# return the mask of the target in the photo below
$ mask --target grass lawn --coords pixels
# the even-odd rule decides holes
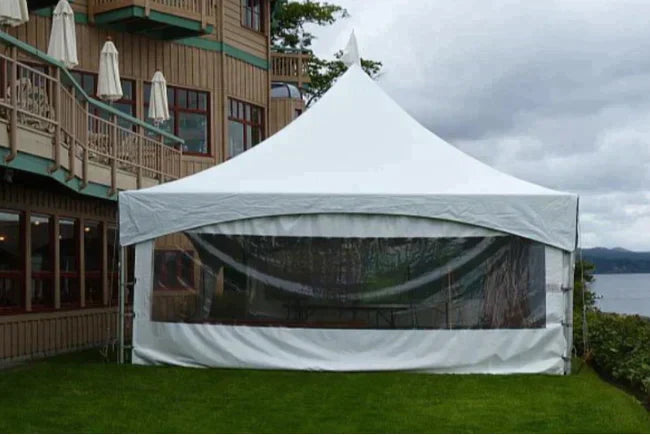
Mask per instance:
[[[588,367],[569,377],[534,375],[501,376],[469,375],[434,375],[403,373],[374,373],[350,374],[123,366],[101,363],[95,351],[46,360],[0,371],[0,432],[650,432],[650,414],[631,396],[602,381]]]

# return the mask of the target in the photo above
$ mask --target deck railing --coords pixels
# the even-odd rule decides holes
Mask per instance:
[[[112,193],[117,191],[119,172],[126,172],[136,176],[138,188],[142,186],[143,177],[155,178],[162,182],[180,178],[182,169],[182,140],[153,126],[126,114],[89,96],[62,65],[45,54],[5,33],[0,32],[0,119],[8,123],[10,153],[4,158],[8,161],[14,160],[19,149],[18,128],[28,128],[52,136],[52,173],[65,165],[68,172],[68,179],[78,176],[82,181],[82,187],[88,184],[89,164],[93,164],[110,168],[110,180]],[[62,164],[63,154],[67,154],[67,164]],[[41,62],[32,65],[31,59]]]
[[[134,6],[143,7],[147,16],[152,10],[201,22],[204,29],[208,23],[213,25],[216,20],[216,0],[90,0],[92,14],[102,13],[126,7]]]
[[[274,51],[271,53],[272,67],[272,81],[295,83],[300,89],[305,84],[310,83],[309,70],[308,71],[310,54],[307,52],[286,52]]]

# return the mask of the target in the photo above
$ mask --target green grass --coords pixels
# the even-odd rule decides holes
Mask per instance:
[[[320,373],[123,366],[101,363],[94,351],[42,361],[0,371],[0,432],[650,432],[650,415],[633,397],[602,381],[588,367],[569,377],[536,375],[496,376],[478,375],[434,375],[403,373]]]

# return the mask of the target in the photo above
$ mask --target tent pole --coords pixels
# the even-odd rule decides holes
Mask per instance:
[[[119,247],[119,282],[118,303],[119,307],[117,331],[118,331],[118,342],[119,346],[118,353],[118,364],[124,364],[124,344],[125,301],[126,269],[126,247]]]

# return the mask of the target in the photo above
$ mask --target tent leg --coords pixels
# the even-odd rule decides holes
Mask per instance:
[[[119,282],[118,303],[119,307],[117,331],[118,331],[118,364],[124,364],[125,336],[125,298],[126,276],[126,247],[119,247]]]

